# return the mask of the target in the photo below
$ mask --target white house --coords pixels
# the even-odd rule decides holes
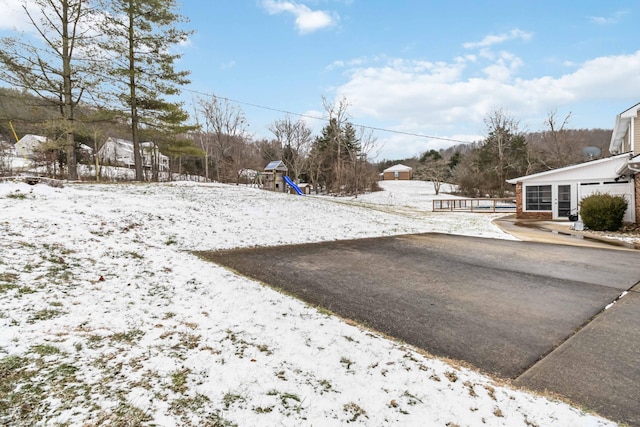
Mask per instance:
[[[640,103],[617,115],[609,150],[614,156],[512,179],[506,182],[516,185],[517,218],[560,220],[568,218],[569,214],[578,212],[580,201],[585,197],[597,192],[624,196],[628,202],[628,208],[623,221],[639,224],[640,220],[640,141]]]
[[[128,140],[109,137],[98,151],[98,156],[100,164],[105,164],[117,166],[134,167],[135,165],[133,142]],[[160,171],[169,170],[169,157],[161,154],[155,143],[151,142],[142,142],[140,146],[144,168],[151,168],[153,164],[157,164]]]
[[[31,159],[38,153],[38,149],[40,145],[46,142],[47,138],[43,136],[30,134],[26,134],[18,141],[14,145],[14,149],[16,157],[21,157],[27,159]]]

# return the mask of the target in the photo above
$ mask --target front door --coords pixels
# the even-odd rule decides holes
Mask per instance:
[[[568,217],[571,211],[571,185],[558,185],[558,190],[557,217],[562,218]]]

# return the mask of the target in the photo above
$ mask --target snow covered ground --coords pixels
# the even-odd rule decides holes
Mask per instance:
[[[423,182],[383,182],[385,191],[349,199],[278,194],[241,186],[177,182],[168,184],[68,184],[63,188],[0,182],[0,423],[4,425],[83,425],[336,426],[350,423],[355,425],[520,426],[602,426],[615,424],[558,401],[512,389],[478,373],[424,355],[410,347],[387,339],[195,256],[188,251],[289,244],[433,231],[496,238],[512,239],[490,223],[496,215],[431,213],[432,186]]]

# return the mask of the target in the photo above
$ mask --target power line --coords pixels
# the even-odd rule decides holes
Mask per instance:
[[[215,98],[242,105],[245,105],[266,110],[317,120],[328,121],[325,117],[319,117],[307,114],[293,112],[248,102],[237,100],[230,98],[188,89],[183,89],[184,91],[196,94]],[[404,135],[429,139],[433,139],[461,143],[469,143],[472,141],[457,140],[457,139],[433,136],[389,129],[353,123],[354,126],[372,130]]]

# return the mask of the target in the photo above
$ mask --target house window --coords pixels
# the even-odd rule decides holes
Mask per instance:
[[[539,186],[526,186],[526,211],[552,211],[552,206],[551,200],[552,198],[552,189],[551,185],[543,185]]]

